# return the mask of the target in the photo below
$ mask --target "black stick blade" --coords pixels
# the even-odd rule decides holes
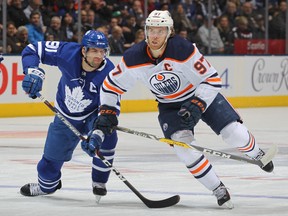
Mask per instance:
[[[169,198],[162,200],[157,201],[151,200],[149,200],[143,197],[143,199],[142,200],[145,205],[150,208],[162,208],[169,207],[175,205],[180,201],[180,196],[178,195],[174,195],[176,196],[173,196]]]

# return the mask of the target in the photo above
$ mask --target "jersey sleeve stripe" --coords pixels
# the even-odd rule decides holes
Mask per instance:
[[[109,94],[114,94],[112,95],[118,96],[118,94],[116,92],[108,90],[103,88],[103,85],[102,87],[102,91]]]
[[[111,79],[110,75],[105,78],[107,78],[109,83],[111,84],[109,85],[112,85],[116,87],[124,92],[126,92],[126,90],[120,87]]]
[[[40,40],[38,43],[38,49],[37,53],[40,61],[41,64],[42,62],[42,58],[41,60],[42,54],[42,43]]]
[[[207,78],[206,81],[209,82],[221,82],[221,78],[219,77],[217,78]]]
[[[212,86],[216,88],[221,88],[222,86],[222,79],[218,76],[217,72],[216,74],[214,74],[208,78],[203,82],[201,83],[206,84]]]
[[[104,91],[106,88],[109,92],[109,90],[113,92],[115,92],[119,94],[123,94],[125,92],[121,90],[115,86],[111,86],[113,85],[109,83],[107,79],[105,79],[103,83],[103,87]]]
[[[220,89],[222,88],[222,83],[217,83],[219,84],[215,83],[202,82],[201,84],[205,84],[211,86],[215,88]]]

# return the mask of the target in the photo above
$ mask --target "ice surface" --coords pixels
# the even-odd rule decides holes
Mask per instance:
[[[36,166],[42,154],[46,134],[48,126],[53,117],[5,118],[0,119],[0,216],[40,216],[44,215],[67,216],[93,215],[104,216],[120,215],[127,216],[193,216],[260,215],[288,215],[288,128],[287,119],[288,107],[271,108],[238,109],[246,125],[253,134],[261,147],[266,150],[273,144],[278,144],[279,151],[274,160],[275,168],[274,173],[265,173],[257,166],[233,160],[207,155],[218,175],[230,191],[235,208],[230,210],[220,208],[216,203],[216,198],[196,180],[192,176],[178,159],[169,145],[129,134],[119,132],[119,138],[114,165],[128,181],[148,199],[159,200],[178,194],[182,197],[180,202],[172,207],[160,209],[149,209],[141,201],[112,171],[107,185],[108,193],[97,206],[91,187],[91,158],[82,151],[79,145],[75,151],[72,160],[64,165],[62,172],[62,189],[51,195],[39,197],[24,197],[19,192],[20,187],[29,182],[35,182],[37,178]],[[157,113],[152,113],[136,113],[122,114],[120,118],[120,125],[136,130],[154,134],[163,137],[157,121]],[[242,155],[237,151],[224,143],[221,138],[215,135],[203,122],[197,124],[195,137],[199,145],[226,152]]]

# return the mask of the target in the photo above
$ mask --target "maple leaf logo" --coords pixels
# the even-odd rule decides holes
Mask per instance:
[[[72,92],[70,89],[66,84],[65,89],[65,101],[64,101],[66,106],[71,113],[76,113],[83,112],[85,108],[89,106],[92,102],[92,100],[88,99],[83,99],[84,97],[84,95],[81,87],[79,86],[72,89]]]

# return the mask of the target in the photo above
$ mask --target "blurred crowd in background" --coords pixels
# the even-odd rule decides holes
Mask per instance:
[[[147,8],[146,15],[155,10],[169,10],[174,21],[175,33],[196,44],[205,55],[208,51],[208,46],[210,54],[234,54],[234,41],[237,39],[265,39],[265,8],[268,7],[268,22],[269,24],[268,39],[285,39],[287,2],[286,0],[269,0],[269,5],[265,5],[266,1],[260,0],[211,0],[211,13],[208,17],[208,0],[149,0],[146,8],[143,0],[81,0],[81,33],[79,36],[78,4],[78,0],[7,0],[7,42],[6,53],[13,54],[20,54],[25,46],[36,41],[48,40],[67,41],[71,41],[78,42],[82,34],[90,29],[94,29],[104,32],[108,38],[111,50],[110,55],[120,55],[128,48],[144,39],[144,28],[145,16],[144,9]],[[2,34],[3,27],[2,17],[3,11],[1,5],[0,24],[0,53],[3,49]]]

